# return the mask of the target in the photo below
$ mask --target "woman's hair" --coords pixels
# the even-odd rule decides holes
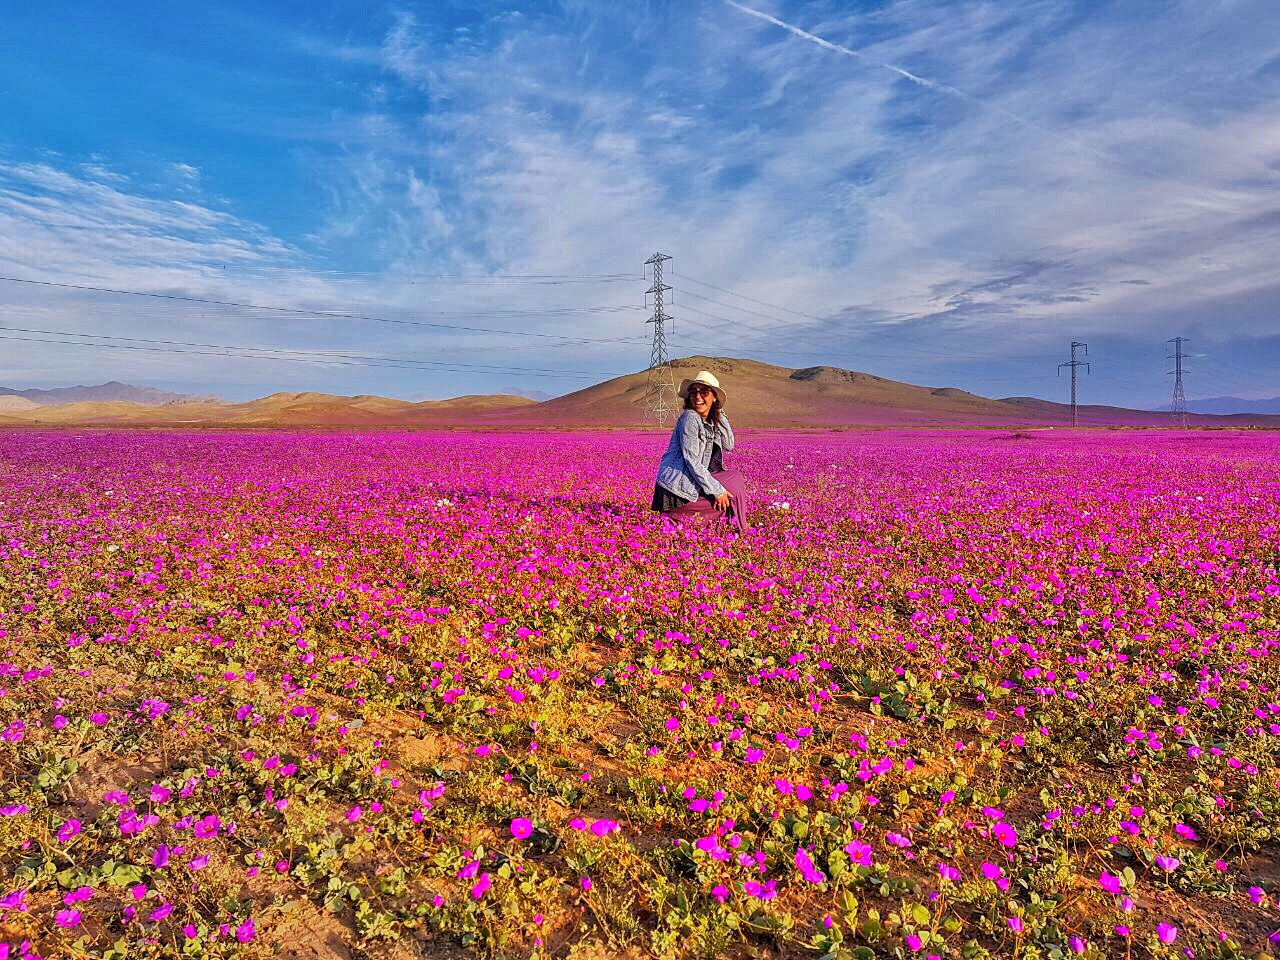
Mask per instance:
[[[712,405],[707,417],[708,422],[715,426],[719,426],[721,405],[719,398],[717,396],[713,401]],[[691,395],[687,391],[684,400],[684,409],[694,409]]]

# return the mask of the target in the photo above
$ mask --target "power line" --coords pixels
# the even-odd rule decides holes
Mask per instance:
[[[597,371],[563,370],[490,364],[476,364],[459,361],[436,361],[405,357],[385,357],[342,353],[334,351],[297,350],[284,347],[265,347],[170,340],[33,328],[0,325],[0,330],[23,333],[33,333],[56,336],[87,338],[153,345],[207,348],[268,355],[277,354],[309,355],[307,359],[323,360],[329,358],[410,364],[441,367],[474,369],[479,372],[579,374],[586,376],[603,376]],[[101,344],[108,347],[114,344]]]
[[[629,338],[594,338],[527,331],[519,331],[435,322],[339,312],[309,310],[300,308],[264,305],[174,294],[119,289],[67,283],[0,276],[0,281],[51,288],[146,298],[294,315],[298,318],[344,319],[454,330],[471,333],[480,333],[562,340],[575,343],[619,343],[634,342]],[[580,308],[582,312],[609,313],[644,309],[636,306],[620,305],[596,308]]]
[[[402,369],[422,371],[422,367],[415,361],[401,361],[389,357],[387,362],[377,362],[297,357],[271,354],[234,352],[234,347],[221,352],[206,350],[141,346],[119,343],[98,343],[85,341],[61,340],[0,334],[0,340],[75,346],[156,353],[226,357],[337,366],[370,367],[380,369]],[[481,371],[456,365],[438,368],[447,372],[490,373],[512,372],[499,369]],[[555,373],[521,372],[524,376],[577,378],[576,375]],[[590,376],[605,376],[599,373]]]
[[[675,411],[675,387],[667,353],[665,323],[672,319],[664,310],[664,295],[673,288],[663,281],[664,264],[672,259],[669,255],[656,251],[644,264],[652,269],[653,282],[645,294],[653,296],[653,315],[647,322],[653,325],[650,362],[647,377],[647,388],[644,402],[649,416],[662,426],[668,423]]]
[[[1187,338],[1178,336],[1167,341],[1175,344],[1175,354],[1167,358],[1175,360],[1175,370],[1168,373],[1174,375],[1175,379],[1172,398],[1171,411],[1176,421],[1184,428],[1188,427],[1186,400],[1183,382],[1183,358],[1182,343],[1189,342]]]
[[[687,281],[763,306],[786,313],[790,313],[802,318],[824,322],[829,318],[824,318],[741,294],[736,292],[687,275],[681,274],[682,281]],[[689,295],[695,295],[688,291],[684,291]]]
[[[1078,424],[1077,395],[1077,369],[1081,366],[1086,367],[1087,372],[1091,372],[1089,362],[1076,359],[1076,350],[1082,347],[1087,356],[1087,343],[1071,341],[1071,360],[1058,364],[1058,373],[1060,377],[1062,367],[1069,367],[1071,376],[1071,397],[1070,401],[1071,417],[1071,426],[1075,428]]]

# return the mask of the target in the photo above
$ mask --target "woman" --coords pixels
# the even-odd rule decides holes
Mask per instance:
[[[684,409],[675,426],[667,449],[659,465],[651,508],[679,523],[686,519],[705,520],[723,517],[734,520],[740,532],[746,532],[747,501],[744,476],[738,471],[722,469],[719,453],[733,449],[735,436],[724,412],[725,394],[715,376],[705,369],[692,379],[683,380],[678,394],[684,402]]]

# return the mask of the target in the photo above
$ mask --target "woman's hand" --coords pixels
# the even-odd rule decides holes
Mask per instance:
[[[731,505],[732,495],[726,491],[715,498],[714,503],[716,509],[722,512],[727,511]]]

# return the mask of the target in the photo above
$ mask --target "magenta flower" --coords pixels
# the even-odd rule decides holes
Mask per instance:
[[[71,909],[64,909],[55,912],[55,920],[59,926],[68,928],[79,925],[82,919],[82,915],[79,910]]]
[[[193,829],[193,835],[198,839],[205,839],[216,836],[221,826],[221,822],[218,816],[214,814],[210,814],[196,822]]]
[[[827,878],[814,864],[809,854],[802,848],[798,848],[795,854],[794,862],[796,867],[801,873],[805,880],[811,883],[818,884],[824,883]]]
[[[871,845],[855,839],[845,845],[844,850],[849,857],[853,865],[869,867],[873,865],[873,849]]]
[[[518,839],[527,839],[533,834],[533,823],[529,818],[523,817],[517,817],[512,820],[510,826],[510,832],[513,838]]]
[[[1171,872],[1177,869],[1181,865],[1181,861],[1174,857],[1160,855],[1155,857],[1155,861],[1156,865],[1166,872]]]
[[[471,887],[470,894],[471,897],[478,900],[484,897],[491,886],[491,880],[489,872],[485,872],[480,875],[476,883]]]
[[[938,862],[937,867],[940,877],[944,880],[951,882],[958,882],[961,876],[960,871],[953,866],[942,862]]]
[[[1000,843],[1006,847],[1015,847],[1018,841],[1018,836],[1014,827],[1006,821],[1001,820],[992,826],[992,834]]]
[[[148,919],[153,922],[159,921],[169,916],[173,909],[173,903],[167,902],[162,904],[150,913]]]
[[[1178,927],[1165,922],[1161,922],[1157,924],[1156,932],[1160,943],[1165,944],[1171,944],[1176,940],[1178,932]]]
[[[243,922],[236,927],[235,934],[236,940],[242,943],[251,941],[255,938],[256,934],[254,923],[252,918],[246,918]]]
[[[1120,895],[1123,891],[1123,887],[1119,878],[1105,871],[1100,874],[1099,881],[1100,887],[1105,891],[1114,895]]]
[[[65,843],[77,835],[81,832],[81,822],[73,818],[67,820],[57,831],[56,836],[59,841]]]

